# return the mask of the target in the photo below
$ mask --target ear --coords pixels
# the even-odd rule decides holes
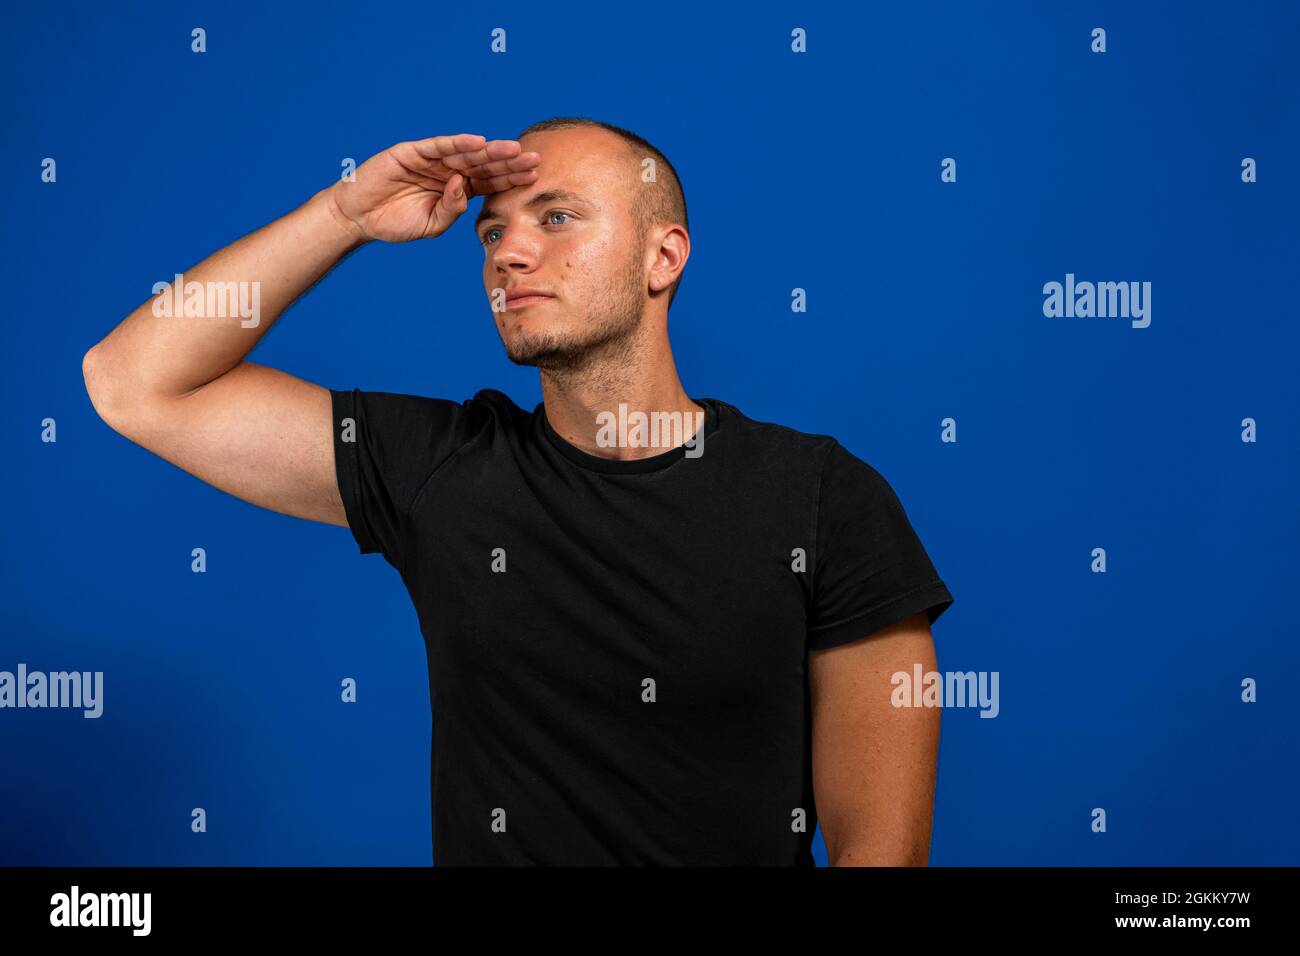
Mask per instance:
[[[679,277],[689,257],[690,242],[688,233],[679,225],[664,224],[652,228],[650,234],[654,256],[649,279],[649,287],[652,292],[660,292],[669,288]]]

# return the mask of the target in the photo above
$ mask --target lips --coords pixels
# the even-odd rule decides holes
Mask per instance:
[[[523,288],[507,291],[506,302],[508,308],[515,308],[543,301],[552,297],[550,294],[538,290]]]

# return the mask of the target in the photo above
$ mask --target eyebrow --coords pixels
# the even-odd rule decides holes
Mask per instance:
[[[554,201],[564,201],[584,204],[589,206],[596,207],[595,203],[580,194],[565,190],[549,190],[536,195],[523,204],[524,208],[533,208]],[[489,208],[486,202],[478,213],[475,222],[475,232],[487,220],[500,218],[498,211]]]

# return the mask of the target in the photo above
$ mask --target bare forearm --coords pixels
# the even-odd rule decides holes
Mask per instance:
[[[192,306],[202,301],[202,316],[186,315],[187,288],[169,290],[170,303],[162,296],[152,297],[128,316],[92,351],[96,378],[108,385],[117,401],[178,397],[209,383],[237,365],[249,353],[282,312],[352,250],[362,244],[360,232],[334,210],[329,188],[320,192],[292,212],[225,247],[183,273],[183,285],[204,295],[201,301],[190,296]],[[225,283],[235,283],[244,303],[256,303],[255,317],[250,319],[224,307],[226,300],[216,293],[210,298],[203,290],[230,288]]]

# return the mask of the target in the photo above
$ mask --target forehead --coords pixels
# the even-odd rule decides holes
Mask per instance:
[[[477,218],[478,222],[508,214],[544,194],[559,192],[585,197],[594,207],[614,210],[628,206],[628,178],[636,162],[621,137],[604,130],[588,128],[566,128],[529,134],[519,140],[523,152],[536,151],[540,156],[537,181],[523,186],[517,186],[486,197]]]

